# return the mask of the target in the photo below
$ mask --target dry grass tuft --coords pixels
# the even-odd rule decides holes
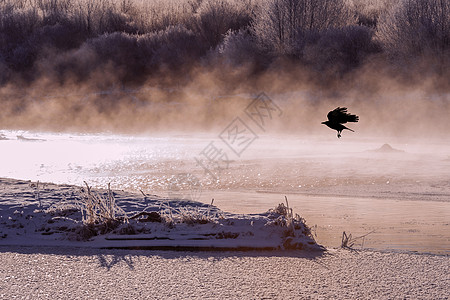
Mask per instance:
[[[71,238],[78,240],[88,240],[91,238],[100,234],[105,234],[117,228],[121,224],[128,223],[128,218],[126,212],[121,208],[117,204],[109,183],[106,195],[100,195],[99,193],[93,192],[90,186],[85,181],[86,189],[81,189],[81,198],[76,205],[80,211],[82,216],[82,225],[75,230],[75,237]]]
[[[363,249],[365,240],[365,237],[374,232],[375,231],[372,231],[364,235],[357,237],[353,237],[351,233],[347,235],[345,231],[344,230],[342,237],[341,244],[341,248],[350,250],[354,251],[358,251],[354,247],[355,245],[359,245],[361,249]]]
[[[82,215],[82,220],[83,224],[97,224],[110,223],[115,221],[119,221],[128,222],[128,218],[126,212],[116,204],[113,192],[111,191],[110,184],[108,184],[108,189],[106,195],[104,196],[101,195],[92,191],[91,187],[85,182],[86,190],[82,189],[81,196],[81,200],[79,203],[79,207],[81,211]]]
[[[309,237],[314,240],[315,240],[310,228],[306,225],[306,221],[298,213],[294,214],[293,209],[289,205],[288,200],[286,195],[285,198],[286,205],[283,203],[281,203],[274,209],[269,210],[270,213],[277,215],[279,215],[276,219],[268,224],[281,226],[286,228],[284,235],[286,237],[296,237],[297,231],[303,235]]]
[[[170,206],[169,202],[165,202],[161,203],[159,210],[162,219],[166,224],[170,226],[174,226],[178,223],[185,223],[190,225],[199,224],[215,223],[217,218],[218,218],[217,214],[211,215],[211,209],[214,199],[212,199],[211,205],[208,206],[208,209],[204,209],[199,207],[181,207],[175,208]]]

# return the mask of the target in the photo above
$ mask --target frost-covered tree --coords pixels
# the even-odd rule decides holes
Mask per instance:
[[[331,28],[339,28],[354,23],[355,21],[348,6],[344,0],[269,0],[263,4],[257,13],[254,21],[252,25],[252,29],[259,42],[260,46],[276,55],[290,55],[295,54],[298,43],[298,38],[308,32],[319,32]]]
[[[436,55],[448,55],[450,50],[450,1],[446,0],[402,0],[392,11],[381,18],[378,27],[377,36],[385,51],[391,56],[407,58],[429,54]]]

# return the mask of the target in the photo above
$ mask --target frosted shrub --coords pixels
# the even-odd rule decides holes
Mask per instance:
[[[134,52],[136,43],[136,38],[128,34],[119,32],[105,34],[88,42],[88,45],[94,49],[99,58],[105,61],[111,61],[119,65],[122,64],[130,63],[133,57],[131,54]]]
[[[191,63],[196,58],[198,58],[205,53],[206,49],[199,43],[197,38],[192,31],[185,28],[184,26],[179,25],[177,26],[171,26],[164,30],[138,37],[137,43],[139,50],[146,59],[141,62],[147,64],[149,68],[150,66],[157,67],[165,65],[174,68]]]
[[[380,16],[390,10],[401,0],[353,0],[348,3],[357,19],[358,25],[366,26],[372,28],[376,28]]]
[[[378,47],[372,40],[373,31],[367,27],[361,26],[350,26],[339,29],[330,29],[316,35],[314,39],[311,37],[309,42],[305,47],[303,53],[303,60],[315,69],[319,71],[323,71],[327,70],[342,73],[360,65],[366,56],[379,51]]]
[[[202,38],[209,46],[213,48],[219,44],[228,30],[237,30],[249,24],[250,20],[250,11],[249,9],[250,5],[248,1],[241,1],[243,2],[224,0],[204,0],[198,9],[196,22],[194,26],[194,30],[199,33]]]
[[[246,30],[241,30],[235,31],[229,30],[226,35],[222,43],[218,48],[219,53],[225,60],[229,64],[237,66],[256,61],[260,58],[261,53],[259,53],[258,49],[255,43],[254,37]]]

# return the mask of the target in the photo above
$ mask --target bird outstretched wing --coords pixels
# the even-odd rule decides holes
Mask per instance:
[[[330,122],[343,124],[349,122],[358,122],[360,118],[356,115],[351,114],[347,113],[347,108],[345,107],[337,107],[337,108],[331,111],[327,114],[327,117]]]

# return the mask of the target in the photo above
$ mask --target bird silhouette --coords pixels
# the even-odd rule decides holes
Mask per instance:
[[[345,107],[337,107],[337,108],[331,111],[327,114],[328,121],[325,121],[321,123],[327,125],[328,127],[332,129],[337,130],[337,137],[340,138],[342,130],[346,129],[351,131],[353,132],[355,131],[341,124],[344,124],[348,122],[358,122],[360,118],[356,115],[354,115],[347,113],[347,108]]]

